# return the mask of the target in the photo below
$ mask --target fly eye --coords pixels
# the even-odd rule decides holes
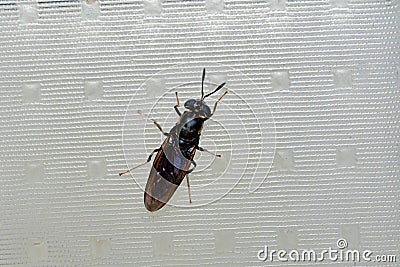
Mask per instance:
[[[203,106],[203,111],[206,118],[212,117],[211,116],[211,112],[210,108],[206,105]]]
[[[196,102],[194,99],[190,99],[185,102],[184,107],[190,110],[194,110],[194,106]]]

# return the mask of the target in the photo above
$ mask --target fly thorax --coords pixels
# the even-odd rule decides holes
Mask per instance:
[[[199,138],[203,126],[204,120],[205,119],[199,118],[191,118],[186,121],[187,122],[181,123],[183,124],[180,129],[179,138],[183,141],[190,142]]]

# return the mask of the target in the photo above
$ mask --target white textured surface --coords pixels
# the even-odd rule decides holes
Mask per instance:
[[[302,262],[259,262],[256,254],[266,244],[272,249],[324,249],[335,246],[337,238],[345,238],[351,248],[368,249],[377,254],[396,254],[398,263],[356,263],[357,266],[397,266],[400,259],[399,191],[400,133],[399,119],[400,97],[400,9],[398,1],[345,1],[229,1],[214,0],[198,1],[110,1],[1,1],[0,6],[0,112],[1,118],[0,145],[1,153],[0,208],[0,265],[9,266],[251,266],[310,265]],[[189,208],[185,183],[179,189],[170,205],[153,214],[144,210],[142,190],[151,165],[138,169],[132,176],[118,177],[117,172],[142,161],[162,140],[157,129],[143,120],[135,111],[140,109],[151,114],[168,130],[177,118],[172,108],[175,103],[174,92],[179,91],[182,103],[189,97],[199,97],[201,69],[207,67],[207,88],[226,80],[230,92],[218,107],[215,120],[206,126],[201,145],[223,154],[224,158],[214,160],[203,153],[198,159],[199,170],[191,176],[193,205]],[[350,262],[332,262],[328,260],[316,266],[355,266]]]

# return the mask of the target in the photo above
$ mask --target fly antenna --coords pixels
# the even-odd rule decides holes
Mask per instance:
[[[202,81],[201,97],[201,99],[202,99],[206,98],[204,96],[204,87],[205,73],[205,68],[203,68]]]
[[[203,99],[213,94],[222,88],[226,83],[225,82],[223,83],[216,88],[215,90],[210,93],[209,93],[202,98]]]

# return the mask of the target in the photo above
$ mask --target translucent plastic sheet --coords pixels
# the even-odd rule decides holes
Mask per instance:
[[[229,0],[183,1],[0,1],[0,112],[1,116],[0,147],[1,155],[0,204],[0,266],[208,266],[397,266],[399,261],[399,157],[400,9],[398,1],[350,1],[346,0],[306,1],[233,1]],[[190,177],[193,204],[189,204],[186,182],[181,185],[167,206],[153,214],[143,206],[143,192],[151,163],[119,178],[118,172],[145,161],[149,153],[160,145],[164,138],[155,126],[137,113],[138,109],[158,121],[167,132],[179,120],[173,108],[177,90],[182,105],[188,98],[200,98],[202,68],[207,70],[205,86],[207,93],[225,80],[228,93],[221,101],[212,119],[206,123],[201,138],[201,145],[213,152],[222,154],[221,159],[198,151],[196,157],[197,167]],[[321,252],[330,248],[344,253],[349,250],[370,251],[369,259],[351,260],[330,258]],[[318,255],[314,260],[296,258],[294,251],[314,250]],[[285,250],[287,255],[269,257],[265,257],[273,250]],[[219,94],[206,99],[211,107]]]

